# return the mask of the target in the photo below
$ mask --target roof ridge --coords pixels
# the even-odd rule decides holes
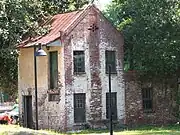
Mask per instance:
[[[68,25],[64,30],[65,34],[68,35],[68,34],[71,30],[68,32],[68,28],[69,28],[74,24],[77,19],[78,21],[78,17],[79,19],[84,13],[85,15],[85,11],[86,11],[91,7],[95,5],[91,3],[87,5],[83,10],[82,12],[81,10],[81,13]],[[73,29],[73,28],[72,27],[72,29]]]
[[[75,21],[84,13],[84,9],[82,12],[83,13],[80,13],[68,26],[64,29],[64,33],[74,22]]]

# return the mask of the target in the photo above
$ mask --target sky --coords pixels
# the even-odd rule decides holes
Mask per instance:
[[[105,7],[105,5],[109,4],[111,0],[97,0],[99,2],[96,2],[96,0],[95,0],[95,1],[95,5],[97,3],[97,5],[102,11]]]

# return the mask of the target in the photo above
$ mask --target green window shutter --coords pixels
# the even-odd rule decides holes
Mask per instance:
[[[50,52],[50,63],[49,61],[50,65],[50,89],[53,89],[58,87],[58,52],[56,51],[54,52]]]

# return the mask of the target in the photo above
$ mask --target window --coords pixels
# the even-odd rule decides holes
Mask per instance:
[[[52,94],[53,93],[49,94],[49,101],[59,101],[59,97],[60,97],[58,93],[54,93]]]
[[[152,111],[152,88],[143,88],[142,90],[142,94],[143,106],[143,110],[146,111]]]
[[[58,53],[56,50],[55,52],[51,52],[49,53],[50,57],[49,60],[50,60],[49,64],[50,62],[50,89],[54,89],[58,87]]]
[[[78,94],[74,94],[74,119],[75,123],[85,122],[85,116],[86,118],[85,113],[85,93],[76,93]]]
[[[109,69],[109,65],[111,65],[111,71],[112,73],[116,73],[116,62],[115,51],[107,51],[105,52],[106,62],[106,73],[108,73]]]
[[[74,72],[77,73],[85,72],[85,62],[84,58],[85,56],[84,55],[84,51],[74,51],[73,55],[74,57],[73,56],[74,60]]]
[[[117,120],[117,101],[116,92],[112,92],[111,95],[111,108],[112,118],[113,120]],[[109,93],[106,93],[106,118],[109,119]]]

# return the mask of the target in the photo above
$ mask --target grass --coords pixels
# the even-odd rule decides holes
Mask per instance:
[[[63,133],[57,133],[52,131],[42,130],[37,131],[13,125],[0,125],[0,135],[109,135],[109,134],[108,130],[84,130],[79,132]],[[114,131],[114,135],[180,135],[180,125],[173,125],[169,126],[164,126],[159,127],[151,126],[147,126],[139,127],[135,129],[128,129],[121,131],[116,130]]]

